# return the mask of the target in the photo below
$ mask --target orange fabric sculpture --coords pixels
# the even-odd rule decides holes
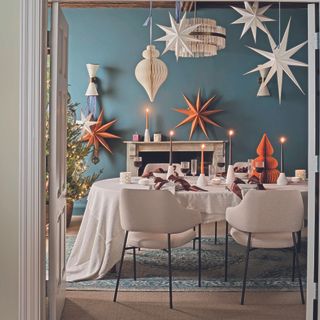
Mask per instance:
[[[253,161],[264,161],[264,171],[262,174],[261,179],[263,183],[276,183],[280,173],[278,169],[277,170],[278,165],[278,161],[273,157],[272,156],[274,152],[274,150],[266,134],[264,134],[258,146],[256,152],[257,150],[258,157]],[[254,170],[253,175],[257,177],[261,177],[259,176],[261,175]]]

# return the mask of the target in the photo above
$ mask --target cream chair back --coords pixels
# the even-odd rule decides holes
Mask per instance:
[[[167,163],[148,163],[145,167],[143,173],[143,175],[145,175],[158,169],[162,169],[165,171],[169,170],[168,169],[169,164]],[[177,172],[179,176],[183,176],[182,172],[181,171],[181,165],[177,163],[174,163],[173,166],[176,166],[176,172]]]
[[[163,190],[159,191],[151,190],[144,190],[122,189],[120,196],[120,216],[122,228],[127,231],[159,233],[179,233],[188,230],[201,223],[201,215],[198,211],[186,209],[179,204],[175,198],[169,191]]]
[[[301,230],[303,223],[304,209],[302,197],[300,192],[296,190],[268,190],[264,191],[258,190],[250,190],[239,205],[235,207],[227,209],[226,219],[232,226],[241,231],[256,233],[277,232],[296,232]]]

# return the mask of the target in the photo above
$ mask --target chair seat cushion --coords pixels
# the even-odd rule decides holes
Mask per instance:
[[[292,233],[252,233],[251,238],[251,248],[268,248],[272,249],[287,248],[293,247]],[[248,233],[238,230],[234,228],[231,228],[230,233],[233,239],[238,243],[244,246],[247,246],[248,237]]]
[[[158,249],[168,249],[168,234],[156,233],[134,232],[129,232],[127,246],[131,246],[139,248]],[[173,248],[182,246],[195,238],[196,235],[195,230],[191,229],[184,232],[175,234],[171,234],[171,247]]]

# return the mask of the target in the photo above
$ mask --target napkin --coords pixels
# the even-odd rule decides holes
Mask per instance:
[[[206,192],[208,190],[205,190],[194,185],[190,185],[186,180],[180,177],[174,176],[176,175],[171,175],[168,179],[168,180],[163,179],[159,177],[157,177],[154,179],[155,183],[155,189],[157,190],[164,189],[165,185],[169,183],[174,183],[176,192],[177,191],[192,191],[196,192],[198,191],[202,191]]]

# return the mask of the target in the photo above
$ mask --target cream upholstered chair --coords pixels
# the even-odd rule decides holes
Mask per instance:
[[[231,225],[230,233],[233,239],[239,244],[247,247],[243,282],[241,300],[241,304],[245,304],[244,303],[249,257],[250,250],[262,248],[268,249],[293,248],[293,275],[295,271],[295,262],[296,264],[300,288],[301,300],[303,304],[305,303],[301,278],[297,245],[297,234],[302,228],[303,224],[304,208],[301,193],[296,190],[268,190],[264,191],[250,190],[239,205],[235,207],[228,208],[226,212],[226,221]]]
[[[127,249],[133,249],[134,259],[134,274],[135,272],[135,248],[160,249],[164,249],[168,250],[169,288],[169,294],[170,308],[172,308],[172,283],[171,260],[171,248],[179,247],[191,241],[196,237],[196,233],[193,229],[194,226],[199,226],[198,233],[199,240],[198,267],[198,285],[201,286],[201,216],[200,212],[194,210],[186,209],[180,205],[172,194],[168,191],[122,189],[120,197],[120,215],[121,225],[125,232],[125,236],[119,270],[114,297],[114,303],[116,301],[119,284],[125,251]]]
[[[143,173],[143,175],[145,175],[160,168],[164,170],[165,171],[169,170],[168,169],[169,164],[167,163],[148,163],[145,167]],[[176,172],[177,172],[179,176],[183,176],[182,172],[181,171],[181,165],[177,163],[174,163],[173,166],[176,166]]]

